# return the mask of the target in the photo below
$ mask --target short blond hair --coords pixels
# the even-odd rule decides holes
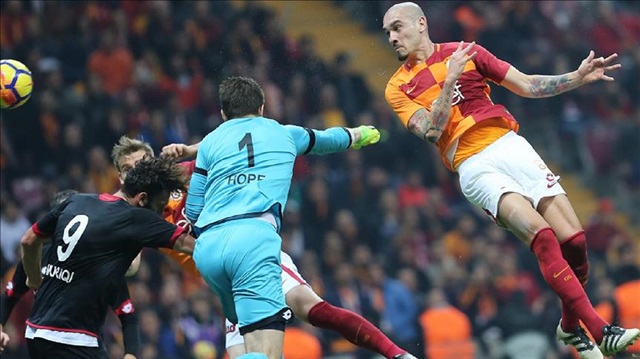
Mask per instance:
[[[149,143],[137,139],[133,139],[126,136],[121,136],[117,144],[115,144],[112,150],[111,155],[113,163],[117,170],[121,172],[119,162],[122,157],[126,156],[138,151],[144,151],[147,156],[154,157],[154,152]]]

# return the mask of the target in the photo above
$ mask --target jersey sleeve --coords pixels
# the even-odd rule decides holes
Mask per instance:
[[[387,102],[394,111],[402,123],[407,127],[409,120],[414,113],[420,109],[425,108],[412,100],[397,87],[390,82],[385,89],[385,98]]]
[[[187,191],[187,198],[184,210],[185,215],[191,223],[196,223],[204,206],[204,198],[208,172],[206,164],[203,158],[205,156],[199,156],[196,160],[194,170],[189,181],[189,188]]]
[[[52,236],[54,234],[59,216],[63,210],[69,202],[69,200],[66,200],[52,209],[43,217],[35,223],[31,227],[36,236],[43,238],[47,238]]]
[[[511,65],[507,62],[499,59],[485,48],[479,45],[475,45],[472,51],[477,51],[477,55],[473,60],[478,71],[485,77],[499,84],[503,81]]]
[[[204,207],[206,184],[209,166],[207,144],[206,138],[201,143],[198,151],[198,155],[194,163],[193,171],[190,180],[185,207],[185,215],[190,222],[195,224],[197,221]]]
[[[167,248],[173,248],[175,242],[181,234],[185,233],[185,229],[170,223],[162,219],[159,215],[148,209],[136,208],[132,208],[132,223],[133,231],[132,236],[133,240],[146,247],[158,248],[162,247]]]
[[[112,299],[110,305],[114,311],[117,316],[131,314],[135,312],[135,310],[131,300],[126,280],[122,279],[117,286],[114,297]]]
[[[298,155],[311,154],[317,154],[317,155],[333,153],[347,150],[351,144],[351,137],[349,133],[345,128],[339,127],[335,127],[324,130],[318,130],[305,128],[293,125],[286,125],[285,127],[294,141]]]

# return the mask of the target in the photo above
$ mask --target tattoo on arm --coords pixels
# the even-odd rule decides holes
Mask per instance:
[[[569,74],[562,74],[564,75],[552,76],[535,75],[530,79],[529,90],[532,96],[536,98],[549,97],[557,95],[579,87],[581,84]]]
[[[445,82],[442,90],[438,98],[434,103],[430,112],[423,108],[415,112],[409,120],[408,125],[409,130],[414,134],[419,137],[430,142],[435,143],[439,140],[448,123],[451,109],[451,105],[455,83],[451,83]]]

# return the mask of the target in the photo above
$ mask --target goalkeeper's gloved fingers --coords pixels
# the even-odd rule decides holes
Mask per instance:
[[[373,126],[366,125],[362,125],[354,129],[356,130],[361,137],[351,145],[353,149],[357,149],[377,143],[380,139],[380,132]]]

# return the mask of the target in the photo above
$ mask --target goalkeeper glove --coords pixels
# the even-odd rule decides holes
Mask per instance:
[[[363,147],[371,145],[377,143],[380,139],[380,133],[375,127],[366,125],[362,125],[356,128],[349,128],[352,139],[352,143],[351,148],[356,149],[360,149]]]

